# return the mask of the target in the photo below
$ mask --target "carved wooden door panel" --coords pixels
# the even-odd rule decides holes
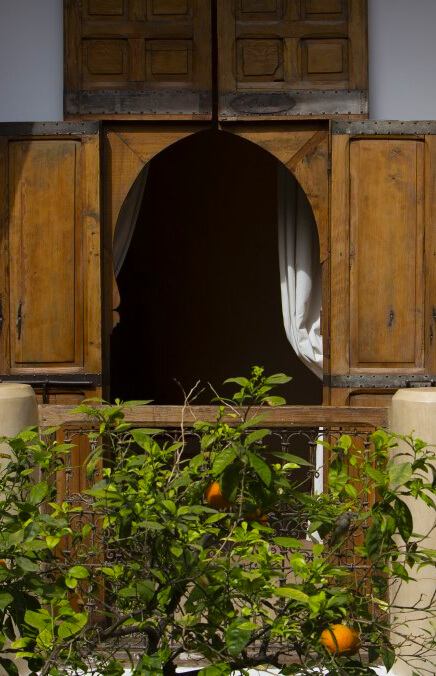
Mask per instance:
[[[429,384],[435,379],[435,269],[435,230],[433,221],[435,205],[435,125],[426,123],[337,123],[332,128],[331,253],[331,374],[328,379],[333,404],[374,402],[377,395],[386,403],[393,392],[399,387]]]
[[[97,123],[22,124],[0,124],[1,162],[2,179],[1,242],[3,258],[1,284],[2,318],[0,365],[0,378],[30,382],[41,388],[76,390],[81,395],[87,387],[94,392],[101,384],[101,323],[99,195],[100,191],[99,148],[99,127]]]
[[[368,111],[367,94],[368,85],[367,68],[367,0],[218,0],[219,90],[219,115],[221,119],[242,119],[249,117],[275,118],[294,116],[326,116],[349,115],[366,116]]]
[[[123,116],[147,118],[160,117],[209,119],[211,112],[211,3],[207,0],[82,0],[64,0],[65,34],[65,84],[64,105],[66,118],[88,117],[109,118]]]

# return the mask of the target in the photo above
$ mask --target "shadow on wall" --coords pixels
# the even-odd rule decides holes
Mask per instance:
[[[223,132],[206,131],[192,136],[170,147],[152,160],[137,224],[130,247],[117,280],[121,297],[120,322],[113,332],[111,344],[111,398],[149,398],[160,404],[179,404],[183,402],[182,386],[188,392],[199,378],[204,385],[209,382],[222,393],[222,382],[227,377],[247,374],[253,364],[263,365],[268,372],[283,371],[293,376],[292,382],[280,391],[290,404],[317,404],[322,402],[322,383],[300,362],[286,338],[282,317],[277,237],[277,160],[255,145]],[[194,403],[208,403],[213,395],[208,387]]]

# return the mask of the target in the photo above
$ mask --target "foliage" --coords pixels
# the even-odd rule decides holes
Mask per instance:
[[[435,510],[436,478],[434,451],[413,437],[401,438],[407,449],[393,459],[398,439],[379,429],[364,444],[345,433],[334,443],[323,442],[329,461],[327,490],[321,495],[308,494],[298,473],[316,471],[304,457],[271,449],[271,429],[263,426],[262,407],[284,403],[270,394],[272,388],[289,380],[282,373],[267,377],[255,366],[251,378],[233,378],[226,382],[239,387],[232,397],[223,399],[215,422],[195,422],[195,449],[183,428],[177,441],[167,441],[163,430],[134,428],[125,420],[125,409],[137,402],[100,407],[86,401],[76,411],[88,413],[95,427],[88,434],[92,450],[86,462],[88,486],[76,500],[62,500],[62,487],[71,470],[65,462],[73,446],[54,440],[56,430],[25,430],[15,438],[1,440],[10,447],[0,479],[0,606],[2,665],[8,674],[18,674],[13,658],[23,657],[34,674],[122,674],[127,662],[135,675],[173,674],[180,652],[201,655],[211,666],[203,668],[202,676],[223,676],[235,670],[267,664],[281,668],[283,674],[304,673],[322,665],[332,674],[373,674],[368,665],[383,662],[389,669],[395,657],[394,625],[388,623],[389,587],[412,578],[418,567],[435,565],[435,553],[425,548],[408,506],[415,499]],[[355,657],[325,650],[319,637],[327,627],[343,623],[360,632],[362,647]],[[214,480],[232,506],[224,511],[208,507],[203,494]],[[419,649],[423,656],[432,639],[428,636]],[[284,533],[282,518],[290,514]]]

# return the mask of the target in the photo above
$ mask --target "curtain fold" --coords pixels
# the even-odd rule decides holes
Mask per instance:
[[[115,277],[118,277],[125,259],[134,233],[139,213],[142,203],[149,172],[149,164],[147,164],[137,177],[130,190],[121,208],[116,226],[113,245],[113,261]]]
[[[319,240],[316,224],[311,207],[305,194],[295,178],[284,166],[280,164],[278,172],[278,233],[281,291],[283,319],[287,337],[298,357],[322,380],[323,374],[323,355],[321,329],[322,278],[319,250]]]

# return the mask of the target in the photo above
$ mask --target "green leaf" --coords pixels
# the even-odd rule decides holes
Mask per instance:
[[[285,384],[291,381],[293,377],[290,377],[285,374],[281,373],[277,373],[267,377],[264,381],[266,385],[270,385],[273,386],[278,385]]]
[[[251,632],[246,630],[240,629],[240,625],[247,621],[243,618],[239,618],[230,624],[225,633],[225,640],[228,651],[231,656],[234,657],[238,656],[250,639]]]
[[[405,484],[411,477],[413,473],[413,469],[410,462],[406,462],[404,463],[396,464],[392,466],[389,470],[389,479],[390,481],[389,486],[392,491],[399,487]]]
[[[12,661],[6,658],[0,657],[0,665],[5,669],[5,673],[9,676],[18,676],[19,672],[17,667],[15,663]]]
[[[30,572],[35,572],[39,570],[39,566],[28,558],[17,556],[15,560],[18,566],[23,570]]]
[[[308,466],[313,467],[313,464],[305,459],[295,455],[289,453],[281,452],[275,452],[271,455],[273,455],[280,459],[288,462],[297,464],[300,466]]]
[[[280,587],[275,589],[273,593],[276,596],[283,597],[295,600],[304,603],[308,603],[309,599],[308,595],[300,590],[292,587]]]
[[[275,537],[273,540],[275,544],[279,545],[281,547],[292,548],[296,548],[300,549],[301,547],[301,542],[298,540],[294,538],[290,537]]]
[[[248,457],[250,465],[267,487],[269,487],[271,480],[271,471],[268,465],[258,456],[251,452],[247,452]]]
[[[167,499],[164,500],[160,503],[164,506],[167,511],[174,515],[176,514],[177,510],[176,504],[171,500]]]
[[[213,463],[212,472],[212,476],[217,476],[221,474],[225,469],[229,465],[234,461],[237,456],[236,450],[232,447],[226,448],[217,455]]]
[[[60,537],[54,536],[47,536],[46,539],[47,548],[52,549],[59,543],[60,539]]]
[[[395,662],[395,652],[392,650],[386,647],[382,647],[380,651],[381,656],[383,663],[383,664],[388,672],[390,671],[393,666]]]
[[[384,485],[386,483],[385,476],[383,473],[370,466],[366,466],[366,474],[371,478],[380,484]]]
[[[255,430],[249,434],[245,440],[244,445],[248,446],[260,440],[271,433],[271,431],[267,429],[257,429],[259,430]]]
[[[13,602],[14,598],[12,595],[7,592],[0,592],[0,610],[4,610],[9,604]]]
[[[153,580],[146,579],[144,580],[139,580],[137,583],[137,592],[139,597],[147,602],[151,601],[154,596],[155,592],[155,585]]]
[[[151,530],[163,530],[164,526],[161,524],[157,522],[149,521],[142,521],[137,525],[139,526],[146,529]]]
[[[77,586],[77,579],[67,575],[65,578],[65,583],[67,587],[71,589],[75,589]]]
[[[346,483],[344,487],[345,492],[353,499],[356,499],[358,495],[357,490],[353,484]]]
[[[69,617],[68,620],[63,621],[59,626],[58,631],[58,636],[63,639],[68,639],[73,635],[79,632],[86,624],[88,620],[88,613],[75,613],[74,616]]]
[[[88,577],[89,577],[89,571],[83,566],[72,566],[74,567],[70,568],[68,574],[72,577],[78,579],[84,579]]]
[[[235,378],[230,378],[226,380],[225,380],[223,384],[234,383],[242,387],[247,387],[250,385],[250,381],[247,378],[243,377],[233,377]]]
[[[286,399],[282,397],[278,396],[268,396],[264,398],[265,403],[270,406],[276,406],[285,405],[286,403]]]
[[[49,486],[46,482],[42,482],[32,487],[28,497],[29,504],[35,505],[39,504],[46,496],[49,490]]]
[[[151,430],[145,429],[134,429],[130,432],[134,440],[142,449],[149,452],[154,442],[150,434]]]
[[[413,528],[413,518],[409,508],[406,503],[399,499],[396,499],[394,507],[398,530],[401,536],[406,543],[408,542],[412,534]]]
[[[28,625],[42,631],[52,624],[52,620],[49,614],[44,608],[38,611],[26,610],[24,620]]]

